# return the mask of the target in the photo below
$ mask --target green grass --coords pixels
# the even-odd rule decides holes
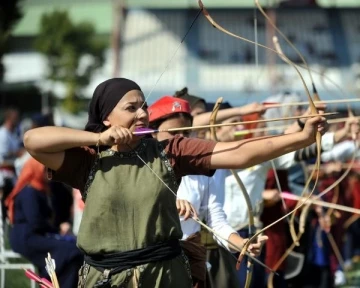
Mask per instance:
[[[24,270],[6,270],[5,283],[5,287],[14,288],[30,288],[30,281],[25,275]],[[360,262],[354,264],[352,269],[346,272],[347,284],[339,287],[344,288],[353,288],[360,287]],[[17,259],[10,259],[10,263],[30,263],[26,259],[22,258]]]
[[[341,286],[342,288],[359,287],[360,287],[360,263],[354,263],[352,269],[346,272],[347,284],[343,286]]]
[[[30,281],[25,275],[24,271],[22,270],[9,270],[11,269],[5,271],[5,287],[14,288],[30,288]],[[29,263],[26,259],[20,258],[16,259],[11,259],[10,263]]]
[[[22,270],[12,270],[10,269],[5,271],[5,287],[8,288],[30,288],[30,279],[29,279],[25,276],[25,272]],[[24,258],[14,258],[9,260],[10,263],[30,263],[29,261]],[[8,239],[5,236],[5,249],[11,249],[10,246]],[[36,274],[36,271],[32,271],[35,272]]]

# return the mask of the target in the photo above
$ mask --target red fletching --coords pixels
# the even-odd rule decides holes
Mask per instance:
[[[39,283],[41,282],[41,278],[33,272],[31,270],[27,269],[25,269],[25,273],[26,277]]]
[[[48,281],[48,280],[44,278],[40,278],[40,276],[39,276],[32,271],[28,269],[24,269],[25,271],[25,276],[30,279],[36,282],[40,285],[41,288],[53,288],[53,287],[52,283]]]
[[[41,278],[42,282],[40,285],[41,288],[53,288],[53,286],[51,282],[44,278]]]

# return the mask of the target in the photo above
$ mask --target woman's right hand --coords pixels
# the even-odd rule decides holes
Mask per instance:
[[[191,217],[197,219],[198,217],[196,210],[193,206],[189,201],[180,199],[176,199],[176,205],[179,215],[180,216],[184,216],[184,219],[185,221]]]
[[[133,135],[131,131],[127,128],[126,128],[119,126],[112,126],[107,130],[101,133],[100,135],[99,144],[103,146],[110,146],[122,144],[130,144],[133,139]]]
[[[318,133],[319,131],[322,135],[325,134],[328,128],[328,124],[326,118],[318,116],[317,116],[310,118],[306,121],[304,129],[302,131],[307,139],[312,139],[313,143],[315,140],[317,131]]]
[[[252,243],[249,245],[247,250],[249,254],[253,257],[256,257],[260,255],[262,247],[268,239],[268,236],[262,235],[261,235],[256,238],[256,242]],[[250,239],[244,239],[244,243],[245,243]]]

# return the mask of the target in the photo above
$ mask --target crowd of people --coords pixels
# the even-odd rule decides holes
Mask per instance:
[[[290,218],[285,219],[268,229],[247,247],[247,255],[239,264],[237,259],[242,248],[250,237],[248,207],[237,180],[232,171],[240,177],[249,196],[255,219],[255,229],[259,230],[294,209],[299,202],[283,198],[284,193],[300,195],[307,180],[307,172],[317,157],[316,134],[322,134],[320,180],[315,190],[315,195],[323,191],[343,175],[357,147],[351,137],[359,132],[359,120],[353,116],[345,118],[342,123],[329,125],[325,117],[317,116],[308,117],[311,111],[295,106],[286,110],[286,114],[304,116],[280,129],[265,129],[265,124],[255,120],[285,116],[282,108],[269,108],[266,104],[253,103],[240,107],[232,107],[227,103],[222,104],[215,120],[217,124],[230,124],[215,128],[217,139],[206,129],[191,129],[196,126],[207,125],[212,117],[213,103],[207,103],[204,97],[193,96],[186,87],[170,95],[161,97],[148,107],[140,86],[129,79],[113,78],[99,84],[95,90],[89,106],[88,124],[81,130],[54,126],[51,115],[36,115],[19,125],[20,112],[12,108],[5,111],[3,124],[0,129],[0,185],[4,223],[10,227],[8,235],[11,248],[33,263],[42,277],[47,277],[44,260],[49,251],[56,262],[56,271],[61,287],[264,287],[331,287],[345,283],[344,273],[360,255],[359,233],[360,223],[357,215],[317,205],[304,205],[297,215],[296,227],[302,223],[300,215],[305,215],[305,231],[300,239],[300,245],[290,252],[286,259],[281,259],[293,243],[289,230]],[[355,164],[351,170],[340,184],[319,199],[325,202],[333,202],[360,209],[360,178]],[[254,257],[278,273],[275,274],[255,262],[249,274],[248,260]],[[285,102],[292,98],[286,93],[278,96],[276,101]],[[323,112],[327,108],[319,103],[317,108]],[[242,124],[238,122],[254,120],[252,124]],[[205,229],[201,221],[211,228]]]

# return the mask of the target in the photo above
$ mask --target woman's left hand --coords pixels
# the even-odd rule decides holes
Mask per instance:
[[[179,213],[179,216],[184,216],[184,219],[185,221],[191,217],[197,218],[198,217],[195,209],[192,204],[188,201],[187,200],[177,199],[176,202],[176,206]]]
[[[71,227],[70,223],[66,222],[64,222],[60,224],[60,235],[65,236],[63,235],[71,234]]]
[[[255,257],[259,256],[261,252],[261,249],[263,245],[268,239],[268,237],[264,235],[262,235],[257,237],[257,242],[251,243],[248,248],[247,251],[249,252],[250,256]],[[244,239],[244,241],[248,241],[250,239]]]
[[[358,134],[360,130],[359,119],[358,119],[355,117],[349,117],[345,123],[345,128],[347,133],[356,134]]]

